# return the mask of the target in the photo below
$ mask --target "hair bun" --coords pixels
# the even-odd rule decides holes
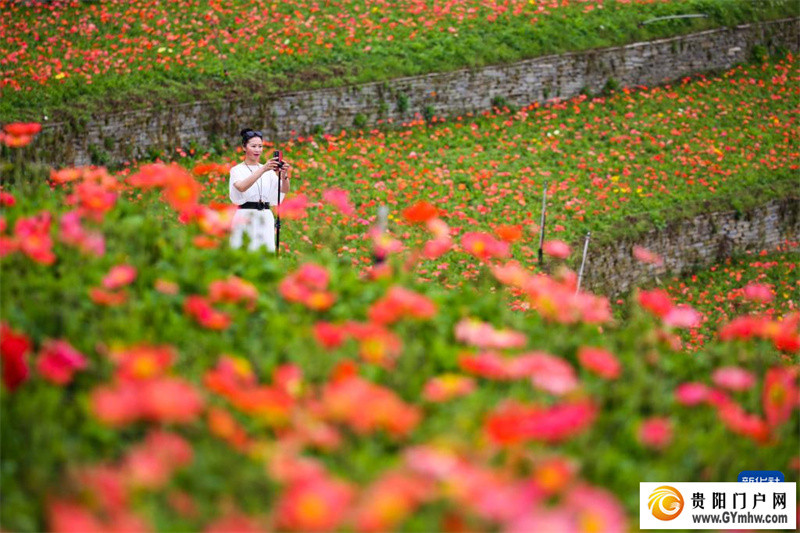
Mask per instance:
[[[249,128],[244,128],[246,129],[242,129],[240,133],[240,136],[244,137],[245,136],[247,132],[253,131],[253,130]]]

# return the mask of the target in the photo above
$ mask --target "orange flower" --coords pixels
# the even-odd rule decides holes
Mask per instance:
[[[236,450],[243,451],[247,449],[248,440],[246,432],[230,413],[223,409],[216,407],[212,407],[209,411],[207,420],[209,428],[212,434],[218,437],[226,442]]]
[[[509,243],[515,242],[522,237],[522,225],[499,225],[495,230],[498,237],[502,240]]]
[[[224,302],[236,303],[242,301],[252,305],[258,299],[258,291],[254,285],[236,276],[232,276],[224,280],[213,280],[209,286],[209,299],[211,303]]]
[[[113,349],[108,357],[117,365],[115,377],[119,380],[141,381],[163,376],[172,365],[176,357],[175,349],[169,345],[155,346],[143,344],[121,349]]]
[[[389,324],[395,322],[403,317],[408,317],[422,319],[428,319],[434,316],[436,312],[436,306],[431,300],[424,296],[396,285],[390,288],[386,295],[371,306],[368,312],[368,316],[371,321],[378,324]]]
[[[89,290],[89,297],[94,303],[111,307],[124,304],[128,298],[128,294],[125,290],[119,291],[108,291],[98,287],[94,287]]]
[[[345,483],[323,475],[307,479],[291,484],[285,491],[276,505],[276,520],[279,527],[294,531],[304,531],[313,532],[332,531],[338,529],[345,518],[354,494],[353,489]]]
[[[193,210],[197,205],[201,189],[200,184],[186,171],[180,172],[173,172],[170,176],[164,187],[164,197],[167,203],[177,211],[184,213]]]
[[[428,202],[423,200],[418,202],[403,210],[402,215],[407,222],[414,223],[424,223],[439,216],[437,208]]]
[[[475,389],[475,382],[472,378],[455,374],[446,374],[430,379],[426,384],[423,391],[423,398],[432,402],[442,402],[446,401],[469,394]]]

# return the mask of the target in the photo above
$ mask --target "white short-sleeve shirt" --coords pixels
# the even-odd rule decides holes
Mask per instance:
[[[250,188],[243,192],[239,191],[233,184],[247,178],[254,172],[263,165],[247,165],[243,162],[231,168],[230,172],[229,193],[231,201],[236,205],[240,205],[246,202],[268,202],[272,205],[277,205],[278,201],[278,175],[272,170],[266,171]],[[281,201],[283,201],[285,193],[281,192]]]

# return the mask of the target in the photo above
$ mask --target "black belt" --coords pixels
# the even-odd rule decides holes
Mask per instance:
[[[239,204],[239,209],[251,209],[262,210],[270,208],[270,202],[246,202],[240,205]]]

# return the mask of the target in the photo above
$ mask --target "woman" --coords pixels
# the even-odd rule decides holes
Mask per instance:
[[[270,252],[275,252],[275,224],[271,208],[278,204],[278,184],[280,179],[280,196],[282,201],[290,186],[291,166],[285,161],[279,162],[277,158],[270,159],[263,165],[259,163],[263,147],[263,138],[261,132],[245,128],[241,133],[245,156],[244,161],[230,169],[229,193],[231,201],[240,207],[234,217],[230,244],[234,248],[239,248],[242,244],[244,232],[249,235],[250,241],[248,249],[252,251],[265,245]]]

